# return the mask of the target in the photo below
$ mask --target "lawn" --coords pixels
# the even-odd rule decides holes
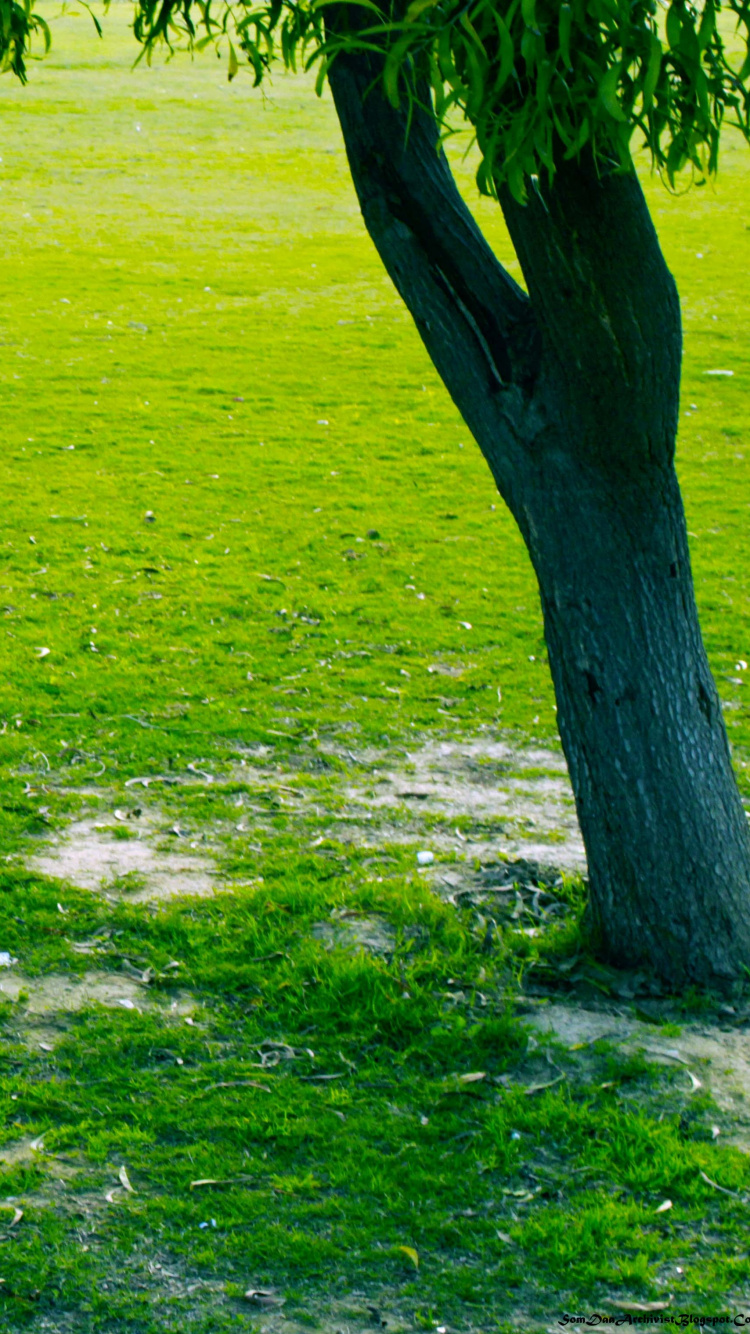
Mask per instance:
[[[529,1036],[532,1002],[568,992],[574,960],[583,996],[624,1014],[635,993],[579,956],[580,879],[520,868],[517,916],[492,926],[488,883],[529,840],[552,867],[562,834],[525,817],[412,809],[420,794],[399,791],[385,813],[376,800],[383,771],[397,759],[407,777],[429,747],[511,747],[496,773],[498,790],[520,771],[550,785],[561,768],[538,597],[521,539],[363,231],[329,98],[315,99],[309,78],[276,76],[263,96],[207,55],[134,69],[127,7],[114,5],[98,42],[85,11],[55,20],[53,49],[24,88],[3,82],[0,174],[6,284],[0,316],[4,402],[0,826],[0,947],[19,962],[5,971],[0,1102],[4,1113],[0,1307],[8,1330],[120,1332],[335,1329],[547,1330],[566,1312],[673,1299],[673,1311],[734,1312],[749,1292],[746,1153],[722,1143],[732,1128],[705,1088],[691,1093],[683,1076],[605,1042],[562,1045]],[[702,623],[745,796],[750,722],[745,696],[750,656],[750,476],[745,441],[750,350],[748,154],[729,137],[717,186],[673,197],[654,179],[645,182],[665,250],[682,292],[686,345],[679,456]],[[149,845],[169,868],[177,845],[210,868],[221,893],[148,897],[148,876],[136,869],[94,887],[53,873],[68,829],[78,830],[81,868],[94,845]],[[693,1012],[716,1023],[720,1002],[652,997],[639,1003],[659,1043],[673,1045]],[[125,1003],[35,1006],[35,994],[82,978],[130,983]],[[471,160],[451,145],[462,187],[501,257],[519,275],[497,208],[474,193]],[[740,995],[729,1023],[746,1022]]]

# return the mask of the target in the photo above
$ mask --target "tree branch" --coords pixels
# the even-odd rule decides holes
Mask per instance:
[[[506,188],[500,190],[500,203],[542,332],[544,375],[554,385],[558,415],[563,395],[576,426],[576,448],[580,457],[606,470],[617,457],[621,466],[638,471],[651,460],[671,466],[678,418],[681,350],[680,308],[675,283],[666,265],[636,172],[605,171],[584,153],[580,162],[567,161],[562,154],[552,185],[545,180],[534,181],[527,205],[521,207]]]
[[[377,83],[383,65],[377,55],[342,52],[334,58],[328,77],[342,130],[351,172],[367,229],[393,282],[408,307],[437,370],[488,459],[498,481],[503,455],[521,440],[521,424],[540,366],[540,343],[530,301],[498,261],[461,198],[444,153],[438,147],[438,128],[429,107],[429,88],[421,88],[422,104],[408,110],[392,108]]]

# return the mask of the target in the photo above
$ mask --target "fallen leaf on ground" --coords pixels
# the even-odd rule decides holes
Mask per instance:
[[[229,1088],[251,1088],[266,1092],[271,1092],[271,1089],[266,1085],[254,1081],[244,1080],[237,1080],[233,1081],[222,1081],[206,1087],[203,1091],[205,1093],[218,1089]]]
[[[249,1179],[244,1176],[224,1179],[216,1179],[212,1178],[198,1179],[190,1182],[190,1190],[213,1186],[221,1186],[231,1184],[247,1183]]]
[[[121,961],[122,969],[130,976],[140,983],[147,985],[153,980],[154,972],[152,968],[148,967],[144,970],[131,964],[127,958],[123,957]]]
[[[665,1310],[671,1305],[671,1298],[667,1300],[648,1302],[643,1302],[609,1299],[608,1304],[626,1312],[653,1312]]]
[[[688,1069],[686,1073],[691,1082],[691,1091],[694,1092],[702,1088],[702,1082]]]
[[[344,1071],[327,1074],[319,1074],[299,1076],[300,1080],[306,1082],[314,1082],[329,1081],[344,1078],[350,1072]]]
[[[458,1078],[461,1083],[469,1083],[480,1082],[486,1078],[486,1072],[472,1072],[459,1075]]]
[[[134,1189],[131,1183],[125,1166],[123,1165],[120,1169],[118,1175],[120,1181],[125,1190],[131,1193],[135,1193]]]
[[[670,1199],[666,1199],[654,1210],[657,1214],[666,1212],[672,1209],[673,1203]]]
[[[285,1303],[285,1298],[279,1295],[272,1290],[254,1289],[250,1289],[244,1294],[245,1300],[255,1305],[262,1307],[268,1307],[279,1306]]]
[[[566,1074],[564,1073],[551,1080],[543,1083],[528,1086],[525,1090],[526,1097],[532,1095],[538,1092],[543,1091],[556,1085],[567,1078]]]
[[[700,1176],[706,1183],[714,1189],[735,1198],[739,1198],[736,1192],[721,1186],[707,1175],[704,1171],[700,1170]]]
[[[400,1245],[395,1248],[402,1252],[410,1261],[413,1265],[415,1269],[419,1270],[419,1256],[417,1251],[412,1247],[404,1245]]]
[[[678,1062],[684,1065],[688,1064],[687,1060],[677,1049],[655,1048],[648,1048],[645,1052],[649,1055],[658,1056]]]

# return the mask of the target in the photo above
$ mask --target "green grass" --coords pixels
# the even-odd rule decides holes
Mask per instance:
[[[22,1001],[5,1007],[0,1086],[5,1142],[44,1136],[44,1153],[3,1171],[3,1196],[24,1200],[24,1218],[2,1242],[0,1302],[7,1328],[142,1333],[250,1328],[267,1319],[240,1299],[248,1285],[283,1290],[290,1319],[361,1325],[370,1303],[411,1328],[538,1329],[614,1295],[644,1300],[673,1291],[676,1306],[717,1313],[748,1291],[745,1156],[709,1142],[713,1110],[649,1067],[598,1047],[587,1054],[531,1052],[513,1010],[519,978],[539,952],[546,962],[577,947],[574,916],[537,946],[508,932],[494,956],[483,954],[484,924],[430,894],[407,845],[390,841],[377,851],[329,837],[330,815],[346,815],[345,783],[370,771],[348,748],[407,747],[434,736],[500,735],[557,744],[538,600],[523,544],[363,232],[329,100],[315,101],[306,80],[277,77],[266,100],[209,60],[131,71],[125,12],[113,7],[99,45],[84,14],[57,21],[53,51],[24,90],[4,82],[1,174],[5,294],[0,313],[4,399],[1,720],[5,720],[0,819],[5,870],[0,885],[0,947],[18,955],[26,975],[152,967],[154,1003],[139,1013],[91,1007],[71,1016],[51,1052],[25,1040],[34,1022]],[[747,157],[730,139],[718,188],[676,199],[647,182],[664,247],[684,297],[686,352],[680,460],[701,614],[745,793],[750,734],[740,660],[750,660],[747,400],[750,245],[746,221]],[[83,809],[104,818],[135,799],[130,777],[190,774],[189,763],[223,781],[159,793],[160,808],[198,839],[206,831],[235,892],[143,908],[28,873],[22,859],[39,837]],[[327,946],[311,929],[344,905],[390,923],[397,945],[383,958]],[[263,807],[249,836],[233,833],[232,801],[248,792],[238,763],[269,765],[304,798],[302,813],[286,810],[272,784],[250,794]],[[518,274],[497,210],[471,193],[471,165],[456,161],[461,182],[499,253]],[[296,1058],[259,1070],[264,1040],[293,1046]],[[137,1193],[106,1200],[124,1163]],[[170,1005],[184,991],[196,998],[193,1025]],[[465,666],[460,678],[427,671],[435,663]],[[567,1079],[529,1096],[560,1069]],[[98,937],[93,956],[72,947]],[[230,1184],[190,1189],[207,1176]],[[580,886],[564,890],[579,913]]]
[[[208,61],[130,72],[122,13],[114,9],[101,45],[83,15],[57,24],[55,49],[26,89],[4,83],[3,210],[7,297],[2,314],[5,449],[2,463],[6,526],[2,587],[6,636],[2,703],[18,763],[51,752],[119,777],[144,763],[244,742],[340,730],[368,738],[445,724],[436,712],[445,684],[424,670],[435,657],[457,657],[474,665],[450,690],[459,727],[496,723],[551,738],[556,730],[538,602],[528,558],[484,464],[442,388],[359,220],[330,103],[316,101],[305,82],[277,76],[267,101]],[[734,663],[750,652],[743,396],[748,363],[747,304],[742,286],[750,248],[744,217],[745,153],[729,139],[719,188],[673,200],[656,182],[649,187],[665,248],[684,296],[686,356],[680,457],[704,632],[722,692],[731,707],[743,700]],[[460,176],[498,252],[517,274],[496,208],[473,197],[468,164]],[[727,715],[733,743],[748,746],[746,709],[732,707]],[[709,369],[732,369],[733,379],[706,377]]]
[[[40,1163],[3,1172],[5,1197],[24,1200],[27,1214],[4,1258],[6,1316],[23,1329],[40,1313],[61,1321],[75,1311],[75,1329],[170,1330],[182,1319],[168,1304],[156,1311],[146,1262],[154,1257],[195,1277],[221,1281],[225,1300],[209,1314],[206,1328],[233,1328],[243,1284],[275,1285],[286,1294],[289,1316],[320,1311],[331,1299],[361,1307],[362,1296],[415,1322],[426,1308],[457,1327],[498,1328],[513,1311],[541,1322],[551,1307],[572,1310],[623,1290],[644,1298],[664,1290],[659,1281],[713,1313],[748,1280],[744,1194],[750,1184],[746,1155],[710,1144],[711,1103],[692,1101],[646,1065],[598,1045],[581,1067],[573,1052],[554,1052],[555,1070],[567,1070],[568,1081],[529,1097],[526,1037],[513,1015],[507,954],[488,962],[470,922],[407,879],[384,887],[367,878],[356,860],[325,884],[308,857],[267,874],[263,887],[201,903],[188,901],[150,913],[67,891],[67,922],[60,928],[56,884],[8,876],[2,888],[6,928],[28,913],[43,941],[32,962],[62,961],[59,937],[101,935],[104,962],[113,967],[123,958],[153,967],[163,1005],[143,1013],[91,1009],[73,1017],[52,1054],[36,1053],[10,1038],[19,1013],[5,1014],[7,1042],[0,1088],[8,1138],[43,1137],[52,1180],[63,1162],[76,1173],[54,1193]],[[310,936],[310,927],[325,911],[343,904],[409,925],[389,961],[328,949]],[[177,985],[200,998],[190,1024],[169,1006]],[[136,1193],[105,1203],[124,1164]],[[262,1067],[263,1054],[283,1040],[295,1057]],[[28,958],[26,936],[19,928],[9,942]],[[667,1219],[654,1213],[665,1196],[675,1201]],[[92,962],[70,953],[67,967],[81,971]],[[734,1193],[718,1197],[700,1171]],[[541,1084],[555,1075],[541,1058]],[[179,983],[165,966],[179,959]],[[207,1177],[223,1184],[190,1188]],[[403,1246],[418,1252],[417,1271]]]

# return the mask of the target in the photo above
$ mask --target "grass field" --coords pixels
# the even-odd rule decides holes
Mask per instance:
[[[3,400],[0,720],[2,730],[0,948],[18,959],[24,983],[4,1005],[0,1099],[5,1117],[0,1305],[8,1330],[107,1331],[362,1329],[548,1329],[567,1311],[670,1297],[676,1309],[723,1313],[750,1292],[745,1194],[750,1188],[746,1154],[712,1142],[721,1111],[677,1076],[601,1042],[579,1051],[532,1041],[516,1014],[524,976],[563,974],[576,955],[582,884],[572,875],[553,888],[558,911],[539,935],[526,913],[488,940],[486,896],[447,899],[415,858],[415,839],[433,839],[437,868],[476,886],[487,869],[486,842],[525,838],[521,820],[397,814],[352,818],[352,785],[375,792],[387,754],[400,755],[405,772],[425,745],[506,741],[535,756],[540,783],[556,772],[555,718],[534,581],[518,534],[363,232],[329,99],[316,100],[307,79],[277,76],[264,97],[207,57],[132,71],[126,7],[112,7],[99,43],[85,13],[57,19],[52,52],[23,88],[3,83],[0,177],[5,291],[0,313]],[[680,460],[701,616],[745,796],[750,737],[745,679],[750,658],[747,409],[750,366],[748,154],[729,139],[718,186],[675,198],[646,181],[665,250],[682,292],[686,341]],[[144,819],[165,860],[181,838],[223,875],[227,893],[149,901],[137,871],[92,890],[35,869],[31,853],[72,826],[127,845]],[[94,974],[142,985],[143,1002],[34,1010],[34,988]],[[472,193],[472,169],[455,148],[457,173],[499,255],[518,273],[496,208]],[[690,1010],[665,1004],[652,1013],[655,1039],[672,1044]],[[358,919],[387,933],[383,948],[352,949],[341,924]],[[619,1005],[618,979],[582,966],[584,984]],[[254,1287],[284,1294],[282,1307],[243,1298]],[[555,865],[555,830],[541,836]]]

